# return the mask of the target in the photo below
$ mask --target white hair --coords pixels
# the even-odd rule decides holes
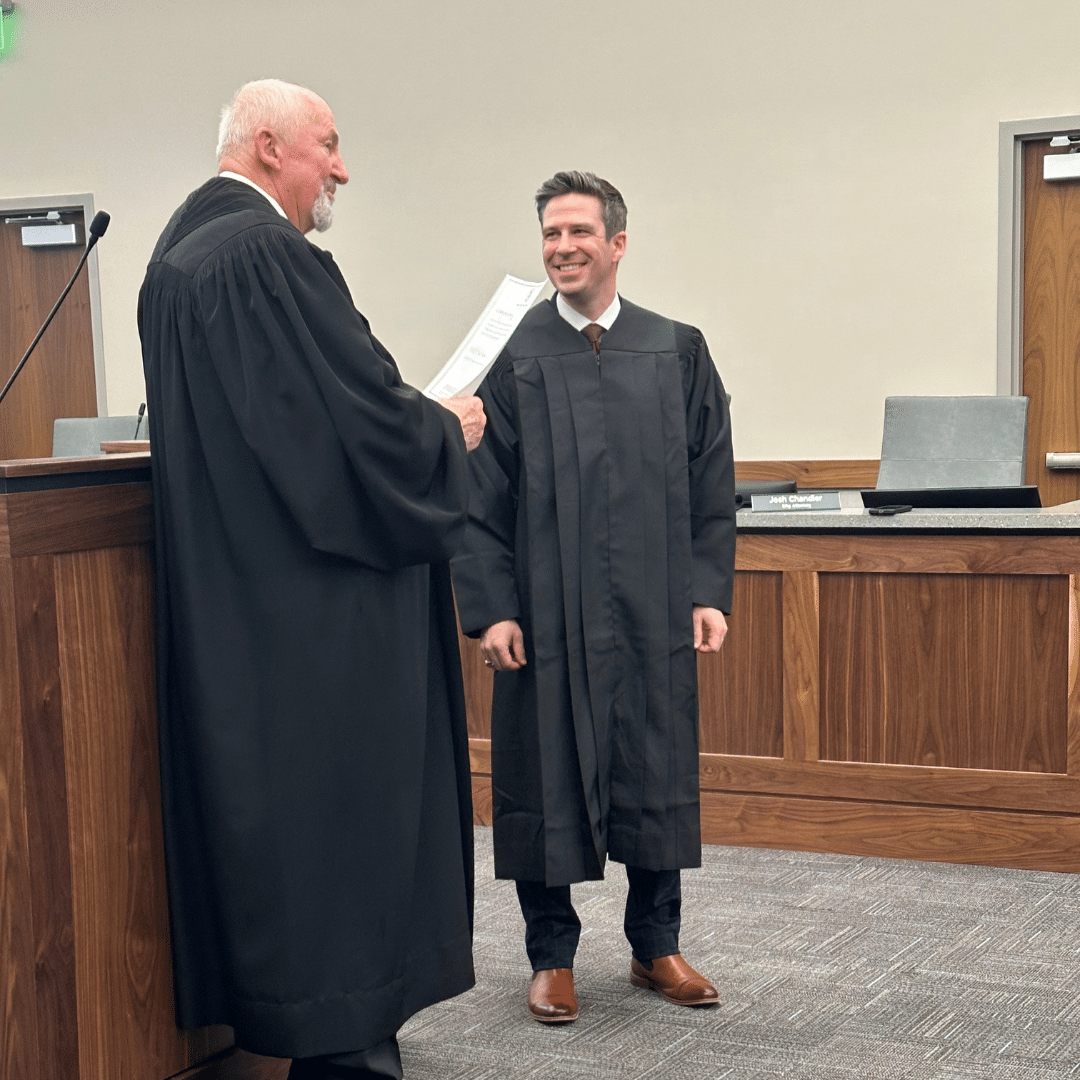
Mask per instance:
[[[309,117],[311,100],[315,97],[313,92],[303,87],[276,79],[264,79],[247,83],[239,88],[231,101],[222,109],[217,148],[218,162],[226,155],[237,156],[249,153],[254,134],[260,127],[269,127],[287,142],[292,142],[297,131]]]

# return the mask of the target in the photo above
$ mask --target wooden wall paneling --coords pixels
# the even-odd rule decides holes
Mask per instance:
[[[469,738],[470,765],[472,774],[491,775],[491,740],[484,738]]]
[[[740,570],[803,571],[899,574],[904,573],[965,574],[1070,574],[1080,569],[1080,549],[1074,536],[974,536],[922,535],[883,531],[874,535],[860,534],[848,535],[740,533],[736,550],[736,568]]]
[[[886,752],[882,742],[893,720],[887,711],[892,702],[888,695],[892,685],[886,675],[888,642],[886,626],[885,575],[823,574],[819,590],[821,601],[821,758],[833,761],[856,762],[885,762]]]
[[[469,738],[470,764],[472,774],[473,824],[490,826],[493,820],[491,776],[491,741],[487,738]]]
[[[54,553],[146,543],[151,539],[153,525],[152,497],[149,484],[143,483],[123,483],[84,487],[12,493],[6,495],[6,536],[0,532],[0,551],[5,545],[12,556],[34,553]]]
[[[17,660],[19,647],[15,617],[14,587],[10,560],[0,558],[0,1074],[8,1080],[38,1080],[37,1061],[38,1049],[35,976],[36,957],[31,890],[29,846],[25,810],[23,723]]]
[[[820,692],[819,659],[819,590],[818,575],[811,572],[784,572],[783,577],[783,693],[784,757],[795,761],[817,761],[819,754]]]
[[[491,779],[489,775],[473,775],[472,780],[473,820],[475,825],[491,826],[493,822],[492,792]]]
[[[1068,650],[1067,750],[1066,770],[1071,777],[1080,777],[1080,575],[1074,574],[1069,577]]]
[[[180,1035],[174,1023],[157,753],[152,625],[152,563],[147,548],[114,548],[56,556],[57,606],[61,669],[67,721],[65,727],[72,825],[72,864],[82,1080],[112,1080],[117,1077],[169,1077],[192,1065],[200,1055],[232,1044],[229,1028]]]
[[[994,634],[1003,661],[993,676],[994,687],[985,679],[981,686],[984,694],[997,693],[990,701],[1004,704],[996,718],[998,729],[991,734],[998,767],[1015,768],[1019,771],[1067,773],[1078,696],[1070,681],[1073,640],[1071,612],[1075,602],[1072,585],[1073,575],[1019,575],[981,580],[984,600],[993,603],[995,582],[1001,584],[999,604],[1019,601],[1023,606],[1020,611],[997,610],[996,615],[1001,621]],[[1016,715],[1023,715],[1023,722],[1017,724]]]
[[[1080,870],[1080,816],[923,806],[913,807],[881,803],[704,792],[702,796],[702,839],[707,843],[737,845],[870,856],[998,866],[1074,873]]]
[[[70,1080],[78,1075],[79,1036],[75,1004],[76,969],[73,942],[72,882],[69,843],[69,798],[63,737],[63,700],[59,672],[55,590],[50,556],[36,556],[10,561],[18,649],[27,837],[30,865],[35,960],[36,1080]]]
[[[778,573],[739,572],[735,574],[732,610],[727,637],[719,653],[698,655],[700,740],[701,752],[780,757],[783,753],[784,720],[783,701],[783,647],[782,576]]]
[[[1044,156],[1057,153],[1044,139],[1025,142],[1022,149],[1023,253],[1022,393],[1029,396],[1026,481],[1038,484],[1044,506],[1080,498],[1080,473],[1074,470],[1058,471],[1045,469],[1045,451],[1080,451],[1080,371],[1075,360],[1080,349],[1080,264],[1074,254],[1080,247],[1080,182],[1074,180],[1047,182],[1041,177]]]
[[[183,1072],[169,1080],[287,1080],[290,1064],[289,1059],[270,1058],[253,1054],[237,1048]]]
[[[1066,769],[1068,680],[1068,579],[1061,576],[850,575],[828,574],[821,579],[823,756],[833,760],[1063,773]]]
[[[88,278],[85,268],[0,408],[0,459],[45,457],[51,454],[53,420],[59,416],[97,416],[96,381]],[[23,248],[19,227],[0,223],[0,387],[6,382],[72,274],[82,254],[82,247]],[[73,220],[72,215],[65,215],[63,221]]]
[[[468,732],[471,739],[490,739],[490,720],[493,686],[493,671],[487,667],[480,652],[478,639],[466,638],[458,626],[458,639],[465,693]]]
[[[748,460],[735,462],[735,475],[737,480],[794,480],[800,488],[875,488],[880,462],[876,459],[836,459],[832,460]]]
[[[952,684],[953,711],[947,723],[942,716],[935,741],[945,748],[943,763],[966,767],[1033,772],[1064,773],[1067,769],[1068,735],[1068,653],[1069,577],[1061,575],[983,575],[955,578],[930,575],[928,579],[937,591],[941,609],[935,620],[935,633],[950,644],[938,650],[939,677],[943,685]],[[963,634],[956,633],[956,618],[963,615]]]
[[[705,754],[700,759],[701,790],[843,799],[861,802],[942,805],[987,809],[1041,811],[1056,814],[1080,814],[1080,782],[1066,774],[1020,773],[1012,771],[829,761],[825,759],[810,766],[797,761]]]

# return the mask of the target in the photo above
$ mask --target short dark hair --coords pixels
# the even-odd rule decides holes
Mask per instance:
[[[542,225],[545,208],[552,198],[573,193],[577,193],[596,197],[599,201],[607,239],[626,229],[627,209],[621,193],[610,183],[591,172],[575,171],[560,171],[541,185],[535,196],[538,216]]]

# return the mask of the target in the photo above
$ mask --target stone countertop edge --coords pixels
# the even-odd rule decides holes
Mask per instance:
[[[737,511],[736,524],[739,532],[779,532],[794,531],[817,532],[885,530],[907,532],[1022,532],[1041,533],[1080,532],[1080,500],[1043,508],[988,508],[984,509],[916,508],[911,511],[891,516],[870,515],[864,507],[859,490],[841,490],[841,510],[756,512],[746,508]]]

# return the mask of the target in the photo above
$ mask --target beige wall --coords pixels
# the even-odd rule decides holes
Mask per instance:
[[[542,275],[530,195],[540,181],[559,168],[592,168],[621,186],[630,208],[629,251],[620,276],[625,296],[703,329],[734,400],[736,451],[740,457],[874,457],[879,449],[883,397],[891,393],[994,393],[995,366],[998,121],[1080,113],[1080,5],[1071,0],[550,0],[542,5],[500,0],[191,0],[168,4],[134,0],[19,0],[24,35],[15,58],[0,62],[0,198],[91,191],[114,220],[99,249],[109,411],[134,412],[143,394],[135,309],[143,270],[158,234],[175,206],[213,171],[217,111],[241,81],[271,75],[311,85],[334,107],[353,181],[338,195],[335,226],[319,240],[338,257],[356,300],[411,381],[424,383],[453,349],[503,274]]]

